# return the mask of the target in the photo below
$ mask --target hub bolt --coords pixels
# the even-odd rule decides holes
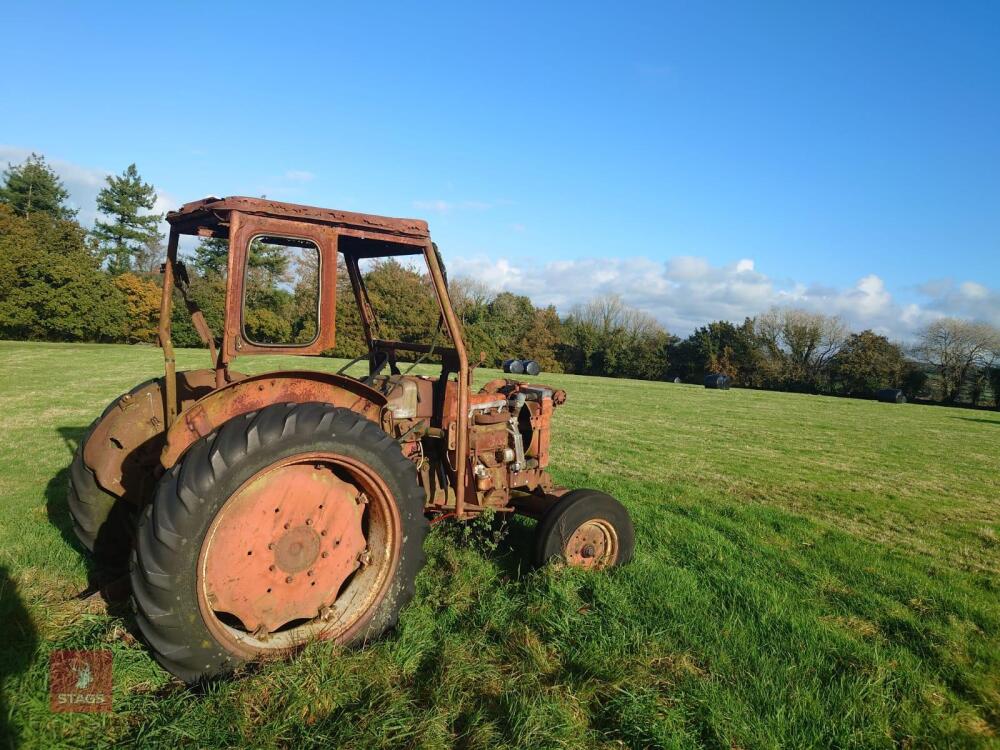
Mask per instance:
[[[585,558],[591,558],[595,557],[596,552],[593,545],[587,545],[581,549],[581,555]]]

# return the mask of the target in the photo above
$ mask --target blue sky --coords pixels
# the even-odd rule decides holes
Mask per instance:
[[[452,270],[567,308],[595,294],[615,291],[680,334],[712,318],[740,318],[779,303],[823,310],[903,339],[935,315],[952,314],[1000,322],[1000,11],[999,3],[812,3],[486,4],[312,5],[261,3],[123,5],[33,3],[5,9],[0,90],[0,163],[40,151],[58,168],[89,221],[102,176],[135,162],[168,207],[209,194],[243,194],[379,213],[427,218]]]

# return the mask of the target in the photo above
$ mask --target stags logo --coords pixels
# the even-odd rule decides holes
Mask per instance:
[[[52,652],[50,659],[50,707],[53,712],[110,712],[112,708],[112,652],[107,650],[93,651],[59,650]]]

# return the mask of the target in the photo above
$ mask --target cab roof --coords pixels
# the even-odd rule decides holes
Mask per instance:
[[[228,237],[229,214],[234,211],[254,215],[324,224],[366,232],[425,240],[430,238],[427,222],[417,219],[395,218],[275,201],[263,198],[232,196],[223,198],[209,197],[182,205],[179,209],[167,213],[166,219],[179,233],[206,236]]]

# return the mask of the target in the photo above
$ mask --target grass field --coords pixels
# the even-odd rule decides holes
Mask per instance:
[[[491,534],[436,527],[427,544],[429,564],[419,578],[417,595],[394,634],[357,652],[317,643],[290,663],[250,669],[238,679],[197,690],[183,688],[158,667],[138,640],[127,611],[106,612],[100,600],[74,598],[87,585],[88,565],[69,528],[65,499],[67,470],[77,439],[110,399],[162,369],[161,353],[152,347],[0,343],[0,521],[2,729],[11,745],[92,747],[115,743],[149,746],[501,747],[1000,747],[1000,414],[761,392],[554,375],[537,378],[568,390],[569,402],[556,412],[553,465],[560,484],[606,489],[628,505],[637,526],[637,553],[632,565],[605,574],[526,567],[531,522],[514,520],[497,545]],[[110,648],[114,654],[114,713],[53,715],[48,709],[47,656],[55,648]],[[294,358],[244,358],[239,369],[251,372],[303,364]],[[181,351],[180,367],[204,366],[204,352]],[[313,360],[306,365],[335,369],[333,360]]]

